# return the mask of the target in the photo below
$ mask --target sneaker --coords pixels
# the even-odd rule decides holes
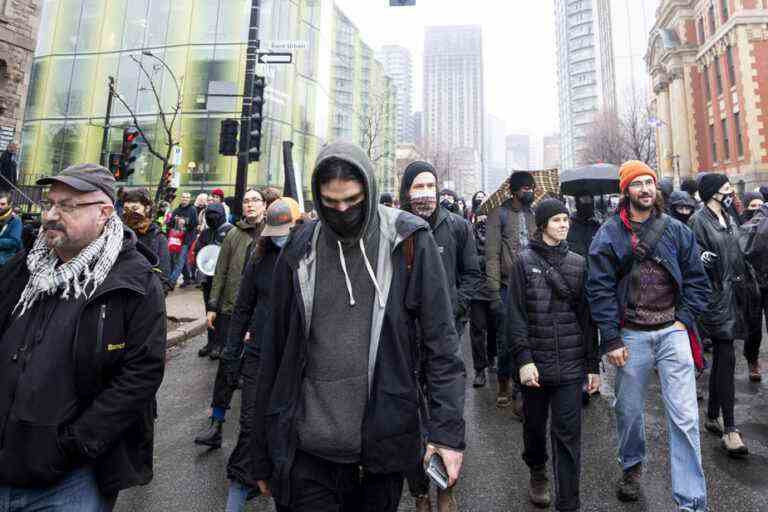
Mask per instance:
[[[707,418],[705,424],[705,429],[711,433],[721,436],[723,436],[725,432],[722,416],[715,419]]]
[[[505,408],[511,406],[510,393],[510,384],[509,380],[498,380],[497,385],[497,392],[496,407],[501,408]]]
[[[730,457],[742,457],[747,456],[749,452],[742,439],[740,432],[737,430],[733,430],[723,435],[722,440],[722,446],[727,452]]]
[[[485,369],[477,370],[473,383],[473,387],[476,388],[484,387],[487,382],[486,373]]]
[[[530,502],[538,507],[547,508],[551,503],[551,497],[549,489],[549,481],[546,474],[546,466],[535,467],[530,469],[530,482],[528,494]]]
[[[761,366],[758,360],[754,363],[749,364],[749,377],[750,381],[755,382],[762,382]]]
[[[617,483],[617,496],[620,501],[625,502],[635,502],[639,500],[641,491],[642,465],[643,464],[639,463],[634,466],[624,471],[624,472],[621,478]]]

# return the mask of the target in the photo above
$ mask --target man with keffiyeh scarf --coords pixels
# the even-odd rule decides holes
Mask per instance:
[[[112,510],[119,491],[152,480],[153,433],[156,411],[155,394],[163,378],[166,326],[163,289],[155,268],[157,258],[139,243],[131,230],[125,228],[115,211],[114,176],[105,168],[92,164],[78,164],[37,183],[52,186],[43,204],[42,231],[30,252],[18,254],[0,270],[0,404],[0,504],[15,496],[10,510],[26,510],[30,504],[57,512],[83,512]]]

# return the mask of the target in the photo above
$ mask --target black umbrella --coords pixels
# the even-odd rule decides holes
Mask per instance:
[[[619,193],[619,168],[611,164],[595,164],[566,170],[560,173],[561,194],[570,196],[591,195],[606,195]]]

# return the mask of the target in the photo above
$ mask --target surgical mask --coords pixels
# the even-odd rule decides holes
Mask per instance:
[[[365,212],[364,207],[367,201],[363,200],[358,204],[350,207],[343,212],[332,208],[324,207],[323,215],[325,223],[341,238],[347,239],[356,237],[360,235],[365,218]]]
[[[431,217],[435,210],[437,205],[437,200],[435,192],[425,191],[416,191],[411,193],[410,200],[412,212],[422,218],[427,219]]]
[[[282,248],[286,245],[287,241],[288,241],[289,235],[285,235],[281,236],[272,236],[271,239],[272,241],[277,247]]]
[[[521,192],[523,193],[519,193],[519,198],[521,202],[524,206],[529,206],[533,204],[534,200],[534,193],[532,192]]]
[[[732,194],[720,194],[724,197],[719,201],[724,208],[726,209],[730,209],[733,204],[734,199],[734,195]]]

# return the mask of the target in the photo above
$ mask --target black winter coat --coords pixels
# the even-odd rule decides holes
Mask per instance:
[[[387,243],[380,246],[392,263],[390,280],[377,275],[388,292],[368,402],[362,426],[362,468],[374,474],[403,472],[417,466],[423,450],[421,420],[419,410],[418,373],[419,367],[415,342],[417,321],[421,330],[421,348],[427,361],[425,379],[429,392],[428,403],[430,414],[425,426],[431,442],[460,450],[464,449],[465,424],[463,418],[465,374],[449,300],[443,266],[435,263],[440,259],[437,246],[425,222],[405,212],[388,213],[395,221],[381,221],[382,235],[393,243],[390,254]],[[302,290],[302,277],[312,260],[312,242],[317,221],[296,228],[277,262],[272,288],[272,318],[264,330],[261,345],[261,364],[256,396],[261,397],[256,406],[253,440],[255,480],[270,480],[271,489],[278,503],[289,505],[290,501],[290,475],[298,444],[296,420],[302,416],[302,378],[308,355],[309,332],[306,326],[307,312]],[[409,272],[404,251],[407,238],[413,238],[413,265]],[[325,282],[318,275],[315,286],[344,286]]]
[[[566,242],[555,248],[548,246],[541,241],[533,239],[528,247],[521,252],[513,267],[508,288],[509,292],[507,313],[509,342],[518,368],[533,362],[538,368],[540,385],[554,386],[582,381],[587,373],[599,374],[597,340],[592,335],[592,328],[585,290],[586,274],[586,261],[582,256],[569,251]],[[547,276],[548,266],[542,265],[542,260],[557,270],[565,282],[558,293],[550,282],[551,276]]]
[[[126,229],[123,249],[107,278],[87,301],[76,323],[73,347],[78,414],[70,424],[54,426],[30,425],[24,442],[15,442],[5,446],[19,451],[16,460],[44,461],[60,458],[62,452],[78,460],[69,460],[73,464],[88,464],[95,469],[98,486],[103,494],[110,495],[131,487],[149,483],[153,475],[153,442],[156,411],[155,395],[163,379],[166,341],[166,313],[163,289],[154,267],[154,256],[136,241],[134,233]],[[25,253],[18,253],[0,272],[0,328],[7,329],[12,312],[29,278]],[[59,341],[42,339],[39,349]],[[58,432],[60,438],[52,440],[49,436]],[[40,485],[39,481],[28,485]]]
[[[571,217],[571,223],[567,238],[568,245],[571,251],[585,258],[588,257],[590,245],[600,227],[599,221],[593,217],[586,220],[574,213]]]
[[[157,225],[152,223],[146,233],[142,235],[137,233],[138,242],[144,245],[157,259],[157,264],[156,269],[166,290],[171,291],[173,287],[170,282],[170,256],[168,248],[168,242],[166,237]]]
[[[710,281],[712,291],[707,307],[699,319],[704,335],[711,338],[731,340],[744,338],[748,333],[747,319],[745,313],[750,311],[759,291],[756,285],[756,279],[748,265],[739,245],[739,227],[733,217],[726,213],[727,228],[723,226],[710,208],[704,207],[693,215],[689,223],[703,252],[713,252],[719,257],[710,268],[705,268]]]

